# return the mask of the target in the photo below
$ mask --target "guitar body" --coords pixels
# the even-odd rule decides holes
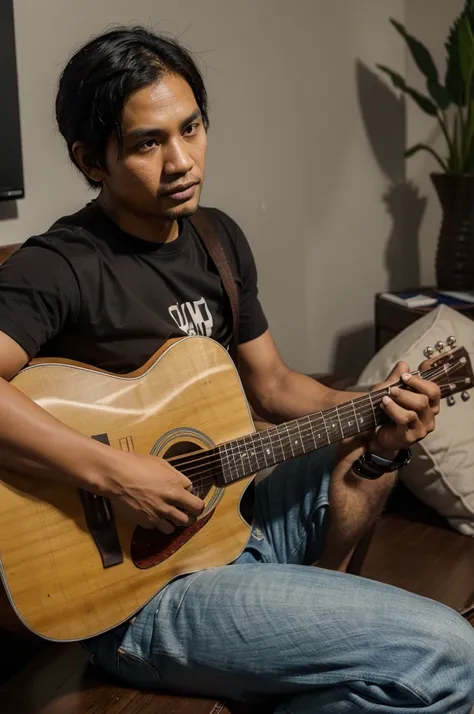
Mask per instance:
[[[241,498],[252,476],[222,487],[213,485],[205,497],[206,509],[194,528],[178,530],[179,538],[139,529],[118,517],[113,518],[123,561],[106,568],[87,523],[80,490],[52,481],[20,476],[0,470],[0,570],[5,590],[19,618],[28,629],[46,639],[68,641],[86,638],[105,631],[127,620],[148,602],[161,587],[179,575],[229,563],[243,551],[249,534],[249,525],[238,512]],[[60,420],[85,435],[108,441],[110,447],[170,458],[178,447],[187,454],[254,432],[254,425],[238,374],[227,352],[217,343],[205,337],[189,337],[166,345],[138,372],[122,377],[70,362],[55,360],[36,360],[12,380],[16,387]]]

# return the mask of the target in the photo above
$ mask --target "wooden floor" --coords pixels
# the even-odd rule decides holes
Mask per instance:
[[[379,522],[362,571],[363,576],[400,587],[412,592],[437,600],[467,615],[474,606],[474,539],[460,534],[449,528],[445,521],[430,509],[424,506],[400,484],[388,506],[388,511]]]
[[[141,692],[121,686],[111,680],[99,675],[86,664],[86,655],[79,645],[47,645],[39,661],[32,663],[14,677],[4,688],[0,689],[0,713],[5,714],[106,714],[111,711],[115,714],[239,714],[240,708],[228,708],[225,704],[206,699],[185,699],[178,697],[158,695],[152,692]]]

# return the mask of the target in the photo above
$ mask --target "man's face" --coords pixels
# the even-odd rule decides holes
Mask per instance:
[[[158,82],[137,91],[131,95],[124,107],[122,123],[123,146],[122,155],[118,157],[116,136],[111,137],[107,145],[106,160],[107,171],[103,181],[103,187],[117,207],[122,207],[141,218],[161,218],[165,220],[173,220],[192,215],[198,208],[204,174],[207,138],[201,115],[191,88],[182,77],[170,73]]]

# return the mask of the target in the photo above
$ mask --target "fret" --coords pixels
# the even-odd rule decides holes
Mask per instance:
[[[366,430],[369,426],[365,426],[365,419],[361,414],[361,406],[359,406],[359,410],[357,413],[357,418],[359,427],[360,427],[358,432]],[[360,397],[357,401],[357,402],[361,402],[365,399],[364,397]]]
[[[311,416],[308,416],[308,421],[310,426],[312,439],[314,444],[315,448],[318,448],[325,445],[323,434],[320,425],[317,426],[317,431],[315,431],[315,426],[311,420]],[[321,419],[323,413],[319,413],[312,416],[318,418],[316,419]],[[328,436],[326,436],[326,443],[330,443],[328,440]],[[324,418],[322,418],[323,423],[325,428]],[[326,433],[327,435],[327,428]]]
[[[243,439],[239,439],[237,443],[237,457],[240,458],[240,467],[237,467],[242,469],[242,475],[244,475],[247,471],[244,459],[246,455],[246,452],[244,447],[245,445],[241,442],[245,441]]]
[[[351,400],[351,402],[352,408],[354,413],[355,421],[357,428],[358,433],[360,433],[361,430],[359,424],[357,413],[355,407],[355,405],[354,400]]]
[[[300,424],[300,420],[296,420],[295,422],[296,428],[297,426],[300,441],[302,452],[304,455],[306,453],[305,449],[305,445],[303,437],[301,433]]]
[[[279,447],[281,451],[281,460],[283,460],[286,458],[285,451],[280,432],[280,427],[275,427],[275,433],[278,438],[279,443]],[[275,453],[274,456],[276,461],[280,461],[280,459],[276,457]]]
[[[269,463],[268,464],[267,456],[265,448],[264,438],[262,433],[259,434],[261,445],[261,453],[260,458],[262,459],[261,464],[261,468],[263,468],[268,467]]]
[[[264,447],[263,445],[262,434],[261,432],[257,432],[252,436],[255,446],[255,471],[258,471],[266,467],[267,465],[265,458]]]
[[[377,420],[374,406],[371,394],[370,395],[370,391],[368,394],[370,402],[370,405],[372,409],[374,424],[377,425]]]
[[[273,450],[271,438],[268,436],[265,437],[262,433],[261,437],[263,449],[263,454],[265,463],[265,467],[271,466],[277,461],[275,457],[274,450]]]
[[[339,428],[339,426],[334,420],[334,408],[332,408],[329,415],[330,419],[329,427],[331,435],[331,443],[337,442],[343,438],[342,432]],[[326,410],[326,414],[328,414],[330,410]],[[337,408],[336,413],[337,415]]]
[[[220,450],[224,449],[224,455],[227,460],[226,470],[223,469],[223,479],[226,484],[232,481],[234,476],[233,471],[232,465],[230,461],[230,458],[228,445],[224,444],[220,446]],[[227,478],[226,471],[228,475],[229,473],[229,478]]]
[[[225,452],[226,448],[224,444],[218,446],[218,451],[220,458],[221,467],[222,473],[222,480],[226,483],[227,483],[226,474],[228,467],[225,461],[226,456]]]
[[[240,474],[240,471],[237,459],[236,449],[235,446],[235,442],[231,442],[229,445],[229,460],[231,464],[231,471],[233,479],[239,478]]]
[[[252,474],[259,470],[259,461],[257,447],[258,449],[258,444],[257,440],[258,434],[253,434],[245,438],[248,444],[248,456],[249,468]]]
[[[227,450],[227,446],[224,446],[224,451],[225,449],[224,455],[227,460],[226,468],[226,472],[232,476],[232,473],[230,463],[229,455]],[[227,478],[226,474],[222,468],[222,475],[224,476],[224,480],[227,484]]]
[[[338,409],[337,405],[335,405],[336,415],[338,419],[341,432],[341,435],[344,439],[344,432]]]
[[[324,412],[320,412],[320,415],[323,421],[324,427],[326,431],[327,439],[327,443],[330,444],[331,444],[331,440],[330,438],[328,429],[325,418],[324,417]]]
[[[258,437],[258,434],[253,434],[246,438],[246,440],[248,443],[248,452],[247,450],[249,465],[252,473],[253,473],[259,470],[258,465],[259,463],[256,451],[257,444],[256,443],[256,437]]]
[[[289,444],[292,457],[296,457],[294,456],[296,455],[293,447],[292,437],[287,423],[282,426],[286,429],[288,436]],[[299,443],[294,444],[297,446],[298,444]]]
[[[341,419],[341,424],[344,425],[342,429],[343,434],[344,438],[353,435],[358,429],[354,430],[354,421],[352,418],[352,413],[349,413],[351,409],[350,403],[345,403],[339,406],[339,415]],[[357,421],[355,426],[357,427]]]
[[[315,449],[316,447],[317,449],[317,439],[311,420],[311,418],[312,417],[308,416],[304,418],[308,421],[308,427],[304,427],[307,428],[309,427],[309,439],[310,437],[313,443]]]

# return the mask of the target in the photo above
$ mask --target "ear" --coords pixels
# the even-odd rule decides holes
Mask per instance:
[[[87,151],[82,141],[76,141],[72,147],[73,156],[83,172],[86,176],[96,182],[102,183],[104,180],[106,175],[106,171],[95,163],[95,162]]]

